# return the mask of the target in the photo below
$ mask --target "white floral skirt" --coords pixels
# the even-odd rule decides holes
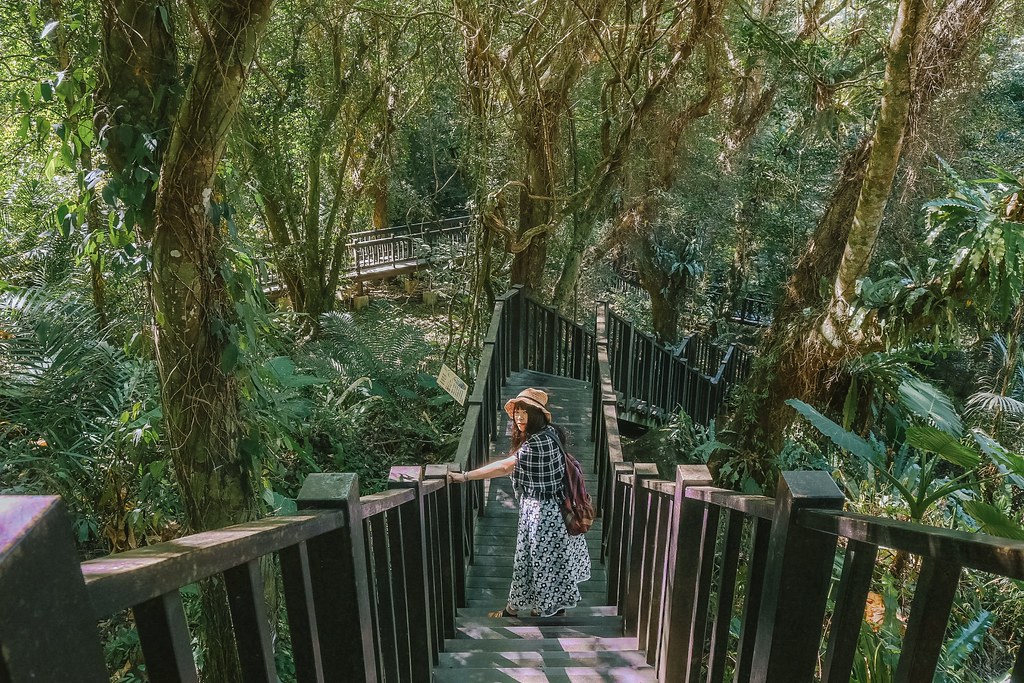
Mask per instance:
[[[543,616],[549,616],[561,609],[575,607],[581,598],[578,583],[589,579],[591,567],[585,535],[568,536],[557,501],[524,497],[519,500],[520,510],[512,577],[508,605],[514,610],[536,610]]]

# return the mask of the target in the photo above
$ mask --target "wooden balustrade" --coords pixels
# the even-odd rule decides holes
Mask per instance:
[[[961,574],[968,569],[1019,580],[1024,579],[1024,542],[844,512],[844,497],[827,472],[785,472],[774,499],[714,488],[704,466],[678,466],[675,482],[653,479],[648,465],[620,465],[611,512],[604,524],[616,530],[606,556],[609,574],[609,598],[617,603],[628,635],[636,635],[662,681],[721,683],[730,662],[733,680],[766,683],[820,680],[824,683],[846,683],[850,677],[878,548],[901,550],[922,560],[895,678],[901,682],[933,680]],[[1024,680],[1024,655],[1019,650],[1011,681]],[[734,646],[730,641],[730,624],[739,621],[739,640]],[[828,613],[828,595],[835,605]]]
[[[750,355],[735,343],[723,351],[698,334],[688,337],[678,350],[657,343],[654,338],[637,330],[635,325],[607,309],[607,304],[600,304],[599,315],[605,315],[609,354],[609,376],[620,406],[624,413],[664,420],[672,413],[682,409],[698,424],[706,425],[717,416],[731,389],[750,373]]]
[[[441,221],[415,224],[377,231],[366,231],[350,234],[347,245],[351,270],[358,276],[367,270],[388,267],[392,269],[415,264],[423,258],[418,245],[430,245],[442,242],[463,243],[469,240],[468,217],[459,217]]]
[[[462,486],[448,486],[445,475],[453,465],[392,468],[388,491],[360,498],[356,474],[312,474],[302,486],[296,515],[275,517],[198,534],[77,564],[68,519],[57,497],[0,496],[0,630],[0,681],[107,681],[97,622],[130,609],[136,625],[150,681],[198,681],[180,589],[205,580],[221,580],[226,588],[233,632],[244,681],[276,681],[271,630],[276,618],[266,612],[264,576],[278,566],[298,681],[428,681],[440,642],[454,634],[455,609],[464,599],[463,557],[467,548],[460,519],[464,511]]]

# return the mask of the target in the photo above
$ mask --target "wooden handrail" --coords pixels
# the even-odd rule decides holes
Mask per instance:
[[[849,512],[816,510],[805,510],[800,513],[797,521],[801,526],[858,542],[902,551],[925,558],[936,558],[968,568],[1017,580],[1024,580],[1024,541],[995,536],[978,532],[966,532]]]

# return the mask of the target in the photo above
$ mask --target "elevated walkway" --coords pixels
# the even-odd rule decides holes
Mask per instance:
[[[919,568],[892,681],[912,683],[934,680],[962,576],[969,572],[1024,582],[1024,542],[843,511],[845,499],[829,472],[783,472],[774,498],[715,488],[704,465],[678,465],[667,480],[652,463],[623,461],[618,425],[620,401],[688,411],[696,422],[715,414],[745,365],[737,354],[721,356],[715,376],[707,378],[670,349],[658,347],[598,306],[593,331],[514,290],[498,298],[487,333],[454,462],[390,468],[387,490],[362,496],[356,473],[309,474],[297,498],[297,514],[262,518],[80,563],[64,504],[55,496],[0,496],[0,648],[0,683],[58,682],[106,683],[110,680],[100,628],[113,617],[135,626],[151,683],[198,683],[193,630],[182,591],[198,582],[231,613],[220,623],[236,649],[245,683],[277,683],[277,646],[288,641],[297,683],[345,683],[683,681],[762,683],[849,683],[864,630],[864,609],[882,550],[906,553]],[[473,469],[508,451],[503,403],[528,385],[548,389],[555,418],[573,430],[571,447],[585,467],[601,521],[587,535],[594,575],[583,586],[583,604],[560,618],[488,619],[485,611],[501,609],[508,594],[517,515],[507,479],[448,485],[448,472]],[[284,613],[269,613],[264,569],[273,565]],[[1024,683],[1024,649],[1016,641],[1009,681]]]
[[[582,603],[563,617],[487,618],[487,611],[500,609],[507,603],[519,512],[507,476],[485,482],[485,507],[476,527],[474,561],[467,570],[466,605],[457,612],[455,637],[444,640],[432,680],[447,683],[491,683],[499,681],[638,681],[656,680],[636,637],[624,637],[623,619],[615,606],[607,606],[607,572],[601,557],[602,522],[599,518],[586,536],[591,556],[591,580],[580,584]],[[588,491],[596,493],[595,444],[591,441],[593,388],[590,383],[532,371],[513,372],[500,392],[500,405],[529,386],[547,390],[553,419],[570,432],[569,450],[584,466]],[[490,453],[493,458],[504,457],[509,448],[508,418],[502,411],[498,418],[497,438]]]

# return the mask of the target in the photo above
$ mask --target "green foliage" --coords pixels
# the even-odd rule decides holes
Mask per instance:
[[[10,289],[0,294],[0,413],[6,416],[0,427],[0,487],[9,492],[60,493],[74,513],[78,539],[89,547],[130,547],[165,535],[177,514],[178,502],[157,447],[161,414],[157,398],[156,373],[153,363],[128,356],[95,331],[95,318],[90,305],[69,294],[59,295],[44,289]]]

